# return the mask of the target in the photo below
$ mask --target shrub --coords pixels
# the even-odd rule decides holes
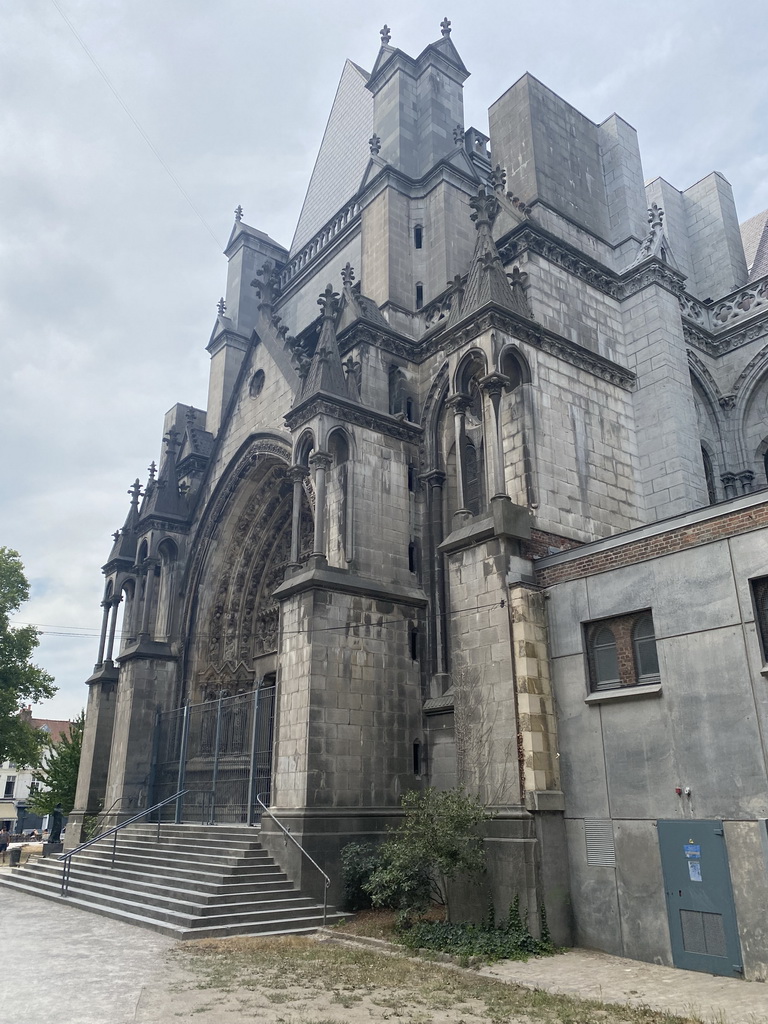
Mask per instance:
[[[400,912],[400,925],[407,926],[415,915],[423,914],[433,902],[445,906],[449,918],[448,882],[459,874],[478,875],[485,871],[485,854],[479,828],[488,815],[484,806],[476,799],[459,790],[443,791],[428,789],[424,793],[410,792],[402,800],[404,819],[380,850],[380,863],[362,886],[370,896],[374,906],[395,906]]]
[[[370,843],[351,843],[345,846],[341,853],[341,860],[343,883],[343,909],[354,912],[371,908],[372,904],[371,896],[365,887],[374,871],[380,866],[381,860],[380,846]]]

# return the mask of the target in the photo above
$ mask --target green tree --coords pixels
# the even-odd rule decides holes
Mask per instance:
[[[38,788],[29,795],[29,804],[34,812],[41,815],[50,814],[56,805],[60,803],[64,814],[69,814],[74,806],[85,718],[85,714],[82,710],[77,718],[70,723],[69,733],[62,735],[58,741],[50,743],[48,750],[43,756],[43,765],[34,772],[33,777],[36,784],[45,788]]]
[[[412,791],[401,800],[405,818],[381,849],[381,862],[363,887],[370,895],[374,906],[396,906],[400,911],[400,921],[404,926],[410,923],[414,915],[426,911],[432,903],[443,905],[450,921],[449,882],[458,875],[479,876],[485,869],[485,853],[480,829],[482,822],[490,816],[480,801],[460,790],[438,791],[430,788],[423,793]]]
[[[35,703],[52,696],[56,689],[50,674],[30,663],[32,653],[39,643],[39,631],[30,626],[12,628],[9,619],[29,596],[29,586],[19,554],[15,550],[0,546],[0,762],[10,760],[18,767],[37,766],[46,741],[44,734],[35,729],[21,717],[21,712],[26,703]]]

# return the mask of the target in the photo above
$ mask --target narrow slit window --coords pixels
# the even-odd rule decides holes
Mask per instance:
[[[423,304],[423,285],[417,282],[415,292],[415,301],[416,309],[422,308]]]
[[[416,249],[421,249],[423,244],[423,229],[421,225],[416,225],[414,228],[414,245]]]

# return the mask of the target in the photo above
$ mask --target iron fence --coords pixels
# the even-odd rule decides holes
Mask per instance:
[[[158,715],[155,736],[152,803],[157,803],[182,790],[187,791],[176,803],[167,805],[163,812],[165,819],[211,823],[252,824],[260,818],[259,795],[269,804],[274,716],[275,686],[266,686],[247,693],[184,706]]]

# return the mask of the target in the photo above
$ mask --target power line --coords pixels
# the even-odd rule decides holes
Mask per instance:
[[[60,626],[19,622],[11,622],[10,626],[31,626],[39,631],[42,635],[73,638],[100,639],[101,632],[90,627]],[[400,618],[367,623],[363,622],[324,627],[310,626],[304,629],[282,631],[282,636],[300,635],[308,632],[317,633],[347,630],[351,631],[365,628],[378,629],[395,625],[397,626],[407,624],[406,620]],[[448,614],[470,614],[490,608],[504,608],[508,604],[505,598],[487,604],[478,605],[471,609],[452,612]],[[228,634],[214,634],[195,630],[187,639],[192,640],[205,640],[215,636],[223,636]],[[124,631],[116,633],[116,638],[123,639],[133,634]]]
[[[149,148],[214,241],[219,249],[223,248],[221,243],[176,176],[164,160],[107,75],[56,0],[50,0],[104,81]]]

